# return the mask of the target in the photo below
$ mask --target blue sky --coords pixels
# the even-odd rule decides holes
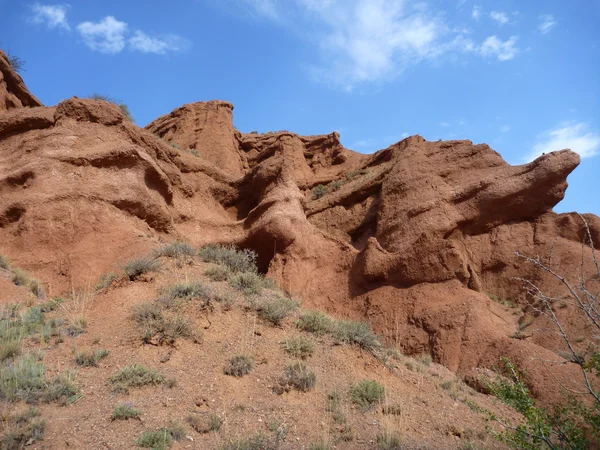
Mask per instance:
[[[565,200],[555,208],[559,212],[572,211],[600,213],[600,26],[600,2],[596,0],[514,0],[452,0],[448,1],[368,0],[240,0],[104,1],[74,0],[58,3],[0,0],[0,47],[27,61],[24,79],[33,93],[49,106],[73,95],[83,97],[98,92],[127,102],[140,127],[185,103],[218,98],[235,103],[235,125],[243,132],[287,129],[302,134],[320,134],[338,130],[346,147],[367,153],[384,148],[410,134],[421,134],[427,139],[468,139],[489,144],[512,164],[523,164],[541,153],[569,147],[583,155],[582,164],[569,178],[570,187]]]

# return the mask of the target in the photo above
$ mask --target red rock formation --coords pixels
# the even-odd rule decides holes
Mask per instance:
[[[54,107],[18,108],[0,114],[0,240],[8,257],[42,277],[52,294],[89,284],[130,256],[155,246],[158,239],[185,239],[196,245],[217,242],[251,247],[258,252],[260,269],[278,280],[282,287],[302,298],[304,306],[320,308],[342,316],[369,320],[388,340],[412,354],[427,352],[454,371],[467,374],[473,367],[496,365],[499,356],[508,355],[530,372],[540,395],[552,402],[559,391],[542,388],[573,380],[574,365],[558,366],[552,378],[531,355],[551,359],[561,344],[558,339],[538,336],[522,340],[512,339],[519,319],[489,298],[508,298],[525,308],[527,299],[515,276],[536,277],[531,267],[516,258],[514,252],[545,255],[553,246],[568,276],[577,275],[584,227],[576,214],[556,215],[551,208],[564,197],[567,175],[579,164],[579,156],[568,150],[551,153],[523,166],[510,166],[492,148],[467,141],[428,142],[415,135],[370,156],[344,149],[337,134],[305,137],[288,132],[247,135],[234,130],[231,104],[218,101],[185,105],[141,129],[125,120],[119,108],[109,102],[71,98]],[[24,106],[35,102],[7,82],[1,85]],[[595,241],[600,242],[600,218],[587,214]],[[328,193],[314,200],[312,190],[316,185],[330,183]],[[543,288],[559,290],[549,278],[535,278]],[[5,81],[15,76],[2,65]]]

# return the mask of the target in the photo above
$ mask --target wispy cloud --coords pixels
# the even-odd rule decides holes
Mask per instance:
[[[444,127],[448,127],[451,125],[447,122],[440,122],[440,126]]]
[[[433,10],[424,2],[417,3],[400,0],[237,0],[238,5],[251,9],[253,17],[260,16],[299,33],[315,45],[320,63],[309,65],[309,72],[314,79],[349,91],[360,84],[385,82],[395,78],[408,68],[425,61],[436,61],[448,54],[467,53],[484,57],[496,55],[501,62],[510,59],[516,54],[515,38],[506,42],[492,39],[480,45],[466,38],[468,31],[463,27],[452,27],[447,22],[447,16],[440,11]],[[481,7],[476,6],[473,11],[474,17],[481,15]]]
[[[500,127],[500,131],[503,133],[505,133],[511,130],[511,126],[509,125],[504,125]]]
[[[188,45],[187,41],[176,35],[169,35],[162,38],[152,37],[148,35],[140,30],[136,30],[133,37],[130,38],[128,42],[130,49],[144,53],[165,54],[169,51],[179,51]]]
[[[34,23],[46,24],[48,28],[52,29],[57,28],[61,28],[65,30],[71,30],[66,17],[69,6],[68,4],[58,5],[44,5],[37,3],[30,6],[33,13],[31,20]]]
[[[563,123],[541,135],[529,154],[523,160],[530,161],[545,153],[568,148],[578,153],[583,158],[589,158],[600,154],[600,133],[595,130],[590,130],[586,123]]]
[[[497,11],[492,11],[489,16],[501,26],[509,22],[509,19],[506,13]]]
[[[482,13],[482,7],[478,5],[474,5],[472,11],[472,17],[475,21],[479,21],[480,18]]]
[[[542,15],[539,17],[540,23],[538,26],[539,31],[543,34],[549,33],[554,27],[558,25],[558,23],[554,18],[552,15]]]
[[[477,52],[482,56],[487,57],[495,57],[500,61],[507,61],[513,59],[519,51],[517,47],[515,46],[518,40],[518,36],[512,36],[507,40],[503,42],[497,36],[490,36],[483,42],[481,46],[477,48]]]
[[[113,16],[108,16],[96,23],[88,21],[80,23],[77,28],[83,39],[85,44],[92,50],[108,54],[115,54],[120,52],[124,49],[126,44],[125,35],[128,27],[127,23],[116,20]]]

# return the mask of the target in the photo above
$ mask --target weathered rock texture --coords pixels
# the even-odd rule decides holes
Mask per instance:
[[[35,96],[30,93],[21,77],[13,68],[7,55],[0,48],[0,113],[14,108],[25,107],[30,107],[41,106],[42,104]]]
[[[567,176],[579,163],[578,155],[566,149],[545,155],[526,165],[510,166],[489,146],[468,141],[428,142],[416,135],[369,156],[343,148],[338,134],[305,137],[288,132],[242,134],[233,127],[232,104],[220,101],[188,104],[140,129],[126,120],[117,106],[107,102],[72,98],[54,107],[41,107],[0,53],[0,232],[1,252],[42,279],[52,295],[89,285],[126,259],[154,247],[159,240],[185,239],[198,246],[213,242],[235,244],[257,250],[260,269],[277,280],[284,289],[302,298],[304,307],[320,308],[336,315],[370,321],[389,341],[411,354],[428,353],[455,372],[467,374],[476,366],[494,366],[500,356],[509,356],[529,372],[535,392],[552,402],[560,392],[556,387],[578,378],[573,364],[556,365],[550,374],[539,359],[555,360],[562,343],[555,335],[539,333],[513,340],[529,301],[516,277],[532,278],[542,287],[561,295],[558,285],[515,257],[515,252],[546,256],[552,247],[566,275],[576,276],[580,271],[583,222],[576,214],[555,214],[551,208],[564,197]],[[568,308],[559,312],[570,326],[585,336],[585,330]],[[586,215],[595,242],[600,242],[600,218]],[[328,193],[314,200],[312,189],[319,184],[329,184]],[[489,297],[513,301],[521,307],[509,311]]]

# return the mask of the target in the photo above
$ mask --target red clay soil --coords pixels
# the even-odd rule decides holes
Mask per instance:
[[[465,140],[429,142],[417,134],[369,156],[344,148],[337,133],[307,137],[287,132],[242,134],[233,126],[233,104],[221,101],[189,103],[154,121],[143,129],[126,120],[116,104],[73,97],[53,107],[41,106],[0,52],[0,253],[42,280],[49,297],[91,287],[103,273],[157,246],[158,241],[186,240],[197,247],[210,243],[232,244],[257,251],[259,269],[289,293],[302,299],[303,306],[323,310],[333,315],[368,321],[387,341],[409,355],[430,354],[436,362],[463,376],[477,367],[496,367],[501,356],[508,356],[526,371],[535,394],[545,403],[558,401],[564,387],[579,387],[578,367],[556,355],[564,346],[557,334],[548,332],[546,322],[532,314],[523,285],[515,277],[530,279],[555,298],[566,294],[558,283],[515,256],[515,251],[534,256],[552,254],[564,275],[577,279],[582,271],[594,282],[588,257],[582,262],[583,221],[578,214],[555,214],[552,209],[565,195],[568,175],[579,165],[579,155],[567,149],[549,153],[526,165],[510,166],[489,146]],[[590,333],[569,305],[559,311],[570,330],[584,346]],[[600,242],[600,217],[584,213],[594,242]],[[0,300],[10,303],[13,290],[0,278]],[[326,193],[318,198],[312,189],[325,184]],[[532,323],[515,340],[515,334],[526,320]],[[111,305],[100,307],[117,319]],[[562,364],[549,366],[541,361],[558,361]]]

